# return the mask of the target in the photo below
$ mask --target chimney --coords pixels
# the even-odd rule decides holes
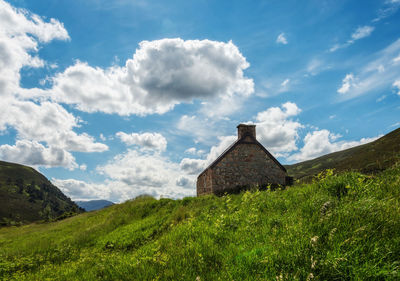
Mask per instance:
[[[255,129],[256,125],[252,125],[240,124],[237,126],[238,130],[238,139],[240,139],[246,135],[250,135],[255,138],[256,138],[256,131]]]

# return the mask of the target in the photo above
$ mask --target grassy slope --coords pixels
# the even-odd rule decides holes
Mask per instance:
[[[98,211],[83,214],[58,222],[0,229],[0,279],[34,280],[195,280],[199,276],[201,280],[305,280],[313,275],[315,280],[400,280],[400,167],[396,166],[374,177],[353,173],[320,177],[320,181],[307,185],[295,186],[283,191],[257,191],[222,197],[209,196],[179,200],[141,198]]]
[[[33,168],[18,164],[0,161],[0,225],[30,222],[40,220],[46,220],[58,217],[65,212],[79,212],[78,206],[67,197],[45,177]]]
[[[311,160],[291,165],[286,165],[289,175],[293,176],[296,179],[313,176],[326,169],[334,168],[338,171],[359,171],[365,173],[376,173],[389,167],[400,160],[400,128],[399,128],[373,142],[363,145],[351,148],[346,150],[333,153]]]

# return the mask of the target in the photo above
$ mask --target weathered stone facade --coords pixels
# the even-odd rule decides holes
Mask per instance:
[[[269,184],[278,185],[286,185],[288,179],[286,169],[257,141],[255,131],[255,125],[246,125],[240,124],[238,127],[238,140],[234,143],[204,171],[198,176],[197,183],[197,195],[209,194],[213,193],[219,195],[226,193],[236,192],[249,187],[258,186],[265,186]]]

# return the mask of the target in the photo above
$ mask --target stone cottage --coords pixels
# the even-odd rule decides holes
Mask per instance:
[[[238,132],[238,139],[229,147],[197,177],[197,196],[213,193],[217,195],[222,195],[225,193],[235,193],[240,191],[257,185],[261,188],[271,184],[273,186],[291,184],[292,178],[287,176],[286,170],[267,150],[263,145],[256,140],[256,125],[249,125],[241,124],[237,126]]]

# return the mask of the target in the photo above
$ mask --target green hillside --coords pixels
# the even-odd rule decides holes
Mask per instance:
[[[7,227],[0,229],[0,279],[5,280],[400,280],[400,166],[398,165],[377,175],[367,176],[357,173],[333,174],[330,170],[310,184],[296,185],[285,190],[245,192],[241,194],[220,197],[208,196],[178,200],[164,199],[156,200],[150,197],[143,197],[97,211],[82,214],[60,221],[44,224],[36,224],[19,227]]]
[[[400,128],[399,128],[373,142],[341,151],[325,155],[315,159],[291,165],[285,165],[289,175],[294,177],[296,179],[309,178],[326,169],[330,169],[334,168],[337,172],[342,171],[357,171],[370,174],[384,170],[400,160]]]
[[[42,220],[49,220],[54,219],[67,213],[75,213],[83,211],[41,174],[33,168],[17,164],[0,161],[0,225],[15,225]]]

